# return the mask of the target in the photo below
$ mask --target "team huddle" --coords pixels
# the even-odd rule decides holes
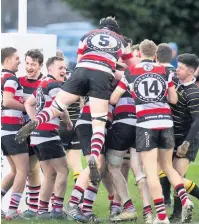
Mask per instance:
[[[2,152],[7,158],[11,169],[10,173],[2,180],[1,189],[1,197],[5,195],[12,186],[12,192],[9,208],[6,214],[1,210],[1,217],[7,220],[20,219],[61,219],[72,220],[84,223],[100,223],[103,221],[93,213],[93,207],[101,181],[107,190],[110,203],[108,222],[116,222],[135,221],[138,216],[127,187],[129,167],[132,171],[140,194],[143,205],[143,224],[191,223],[194,205],[187,194],[190,194],[199,200],[199,187],[191,180],[186,179],[185,175],[191,163],[195,160],[199,147],[199,92],[194,75],[199,66],[199,59],[196,55],[186,53],[178,56],[178,65],[177,69],[170,64],[172,57],[172,50],[168,44],[164,43],[157,46],[152,40],[144,39],[138,47],[132,46],[132,40],[121,35],[117,21],[111,17],[100,19],[100,28],[89,32],[82,37],[78,47],[76,67],[72,72],[68,70],[61,53],[57,52],[56,56],[49,58],[46,63],[48,74],[44,76],[41,72],[43,61],[43,54],[37,49],[29,50],[25,55],[26,75],[18,78],[16,74],[20,60],[16,49],[11,47],[3,48],[1,52],[2,73],[1,78],[2,103],[1,132]],[[75,184],[68,201],[64,206],[64,198],[66,191],[68,175],[68,165],[73,169]],[[18,207],[27,181],[27,202],[28,209],[22,213],[18,212]],[[174,206],[172,215],[168,218],[166,208],[171,206],[170,191],[171,185],[174,190]],[[81,159],[81,151],[86,158],[88,166],[82,170]],[[151,200],[152,198],[156,214],[153,214]],[[42,173],[42,184],[40,178],[40,169]]]

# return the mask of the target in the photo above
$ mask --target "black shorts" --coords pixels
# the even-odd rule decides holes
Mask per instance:
[[[199,134],[198,134],[191,143],[188,150],[187,155],[186,153],[185,158],[189,159],[190,162],[194,162],[196,158],[199,148]],[[176,154],[177,148],[184,142],[186,137],[182,137],[178,138],[176,136],[175,143],[174,153],[173,155],[178,158],[182,158],[183,157],[178,157]]]
[[[30,135],[27,139],[28,146],[29,152],[29,157],[34,156],[32,155],[36,155],[35,154],[34,150],[32,146],[30,146]]]
[[[109,100],[112,92],[112,83],[114,79],[114,78],[111,74],[101,71],[97,70],[93,70],[81,67],[79,67],[74,70],[71,76],[62,88],[63,90],[72,94],[78,95],[81,96],[86,96],[87,94],[92,97],[98,98],[100,99]]]
[[[61,121],[60,126],[59,133],[61,140],[62,143],[66,151],[68,149],[73,149],[77,150],[81,149],[79,140],[78,139],[76,132],[76,130],[74,129],[70,131],[67,130],[66,125],[62,122]],[[75,124],[73,124],[73,127],[75,127]]]
[[[20,144],[18,144],[15,140],[15,135],[5,135],[7,136],[2,136],[1,139],[1,146],[3,153],[4,156],[16,155],[18,154],[27,153],[29,152],[28,147],[28,146],[27,142]]]
[[[54,141],[50,141],[46,142],[33,146],[34,151],[39,161],[43,161],[52,159],[61,158],[65,156],[66,154],[64,150],[64,148],[61,142],[62,141],[56,140],[52,140]]]
[[[136,127],[136,151],[138,152],[147,151],[151,150],[155,148],[162,149],[170,149],[174,148],[174,143],[175,145],[174,138],[174,133],[173,128],[169,128],[160,130],[154,130],[138,127]]]
[[[91,146],[92,130],[92,125],[90,124],[81,124],[76,127],[76,131],[78,138],[80,142],[80,146],[82,150],[84,156],[92,154],[91,153]],[[101,154],[105,154],[104,145],[103,148],[101,152]]]
[[[107,150],[109,149],[113,149],[119,151],[124,151],[129,149],[129,147],[131,147],[135,148],[136,131],[136,127],[134,126],[122,123],[114,123],[110,129],[108,129],[106,139],[106,143],[105,145]]]

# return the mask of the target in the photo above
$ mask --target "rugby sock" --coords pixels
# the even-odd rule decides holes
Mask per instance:
[[[111,200],[110,207],[110,214],[113,214],[118,213],[118,215],[121,211],[121,203],[113,200],[112,202]]]
[[[80,172],[74,172],[73,176],[74,180],[75,184],[80,174]]]
[[[47,108],[45,108],[41,111],[40,111],[36,117],[38,123],[37,126],[38,126],[49,121],[54,118],[54,114],[52,110],[53,109]]]
[[[159,220],[163,220],[167,217],[166,212],[165,204],[164,203],[164,199],[162,198],[158,199],[155,199],[154,202],[155,207],[157,214]]]
[[[176,186],[175,187],[174,189],[181,201],[183,207],[184,206],[187,200],[188,199],[189,199],[183,184],[180,184]]]
[[[40,187],[42,186],[38,185],[40,186],[28,186],[27,184],[27,191],[26,196],[27,200],[26,198],[26,203],[28,206],[28,210],[30,210],[34,212],[37,212],[38,210],[38,205],[39,197]]]
[[[108,199],[111,203],[114,199],[114,195],[108,195]]]
[[[54,196],[53,205],[54,206],[52,206],[55,211],[57,212],[61,212],[62,211],[64,198],[59,198],[61,197]]]
[[[91,214],[92,214],[93,205],[97,195],[98,190],[98,186],[91,185],[90,184],[86,190],[85,189],[83,204],[82,210],[83,214],[87,216]]]
[[[182,210],[182,206],[180,198],[176,195],[174,195],[174,204],[173,211],[173,215],[181,215]]]
[[[189,180],[188,181],[188,182],[185,186],[185,188],[187,192],[188,193],[193,196],[197,198],[198,200],[199,198],[199,188],[193,181]]]
[[[102,150],[102,149],[105,139],[104,133],[99,130],[95,132],[93,130],[93,134],[91,140],[91,155],[92,155],[97,159],[100,154]]]
[[[9,210],[16,211],[17,211],[19,205],[22,195],[22,193],[12,193],[9,207]]]
[[[143,209],[143,216],[145,216],[149,213],[152,213],[152,209],[151,205],[147,205],[149,206],[145,206]]]
[[[46,202],[41,200],[39,201],[39,205],[38,214],[40,215],[44,213],[48,212],[48,210],[49,202]]]
[[[1,190],[1,199],[4,197],[7,192],[6,190],[2,189]]]
[[[124,210],[127,210],[131,212],[134,212],[135,210],[134,206],[130,198],[129,200],[125,202],[123,206]]]
[[[83,194],[84,194],[84,189],[83,189],[80,187],[76,185],[75,185],[71,194],[69,201],[69,205],[79,205]]]
[[[165,204],[169,203],[170,205],[171,201],[170,196],[170,191],[171,185],[166,175],[161,171],[160,170],[159,176],[160,180],[160,184],[161,184],[164,197]]]

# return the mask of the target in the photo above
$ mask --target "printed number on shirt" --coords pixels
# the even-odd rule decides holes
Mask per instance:
[[[89,35],[87,39],[87,44],[88,48],[95,49],[93,50],[98,50],[107,52],[107,51],[111,52],[115,52],[119,50],[121,47],[121,43],[120,39],[116,36],[110,34],[110,32],[106,31],[102,32],[94,32]]]
[[[160,101],[165,95],[167,87],[166,82],[160,75],[152,73],[147,73],[137,78],[134,83],[134,91],[138,99],[142,100],[140,101],[149,102]]]

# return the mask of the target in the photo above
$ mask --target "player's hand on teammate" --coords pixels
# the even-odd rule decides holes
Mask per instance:
[[[190,143],[188,141],[184,141],[181,146],[180,145],[177,149],[177,156],[182,157],[184,157],[186,154],[188,150]]]

